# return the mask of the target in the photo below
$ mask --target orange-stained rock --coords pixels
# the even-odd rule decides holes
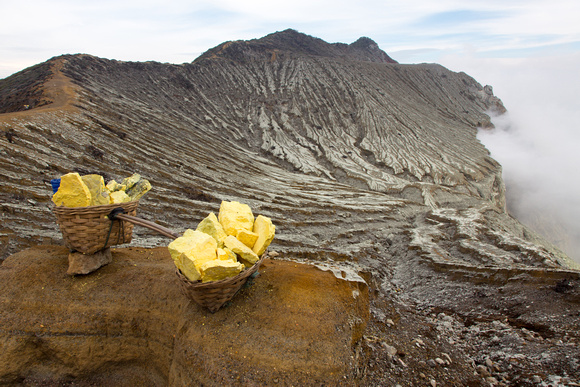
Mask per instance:
[[[196,304],[181,293],[173,264],[167,248],[112,248],[113,262],[86,276],[66,276],[68,249],[61,246],[38,246],[8,257],[0,267],[0,385],[57,385],[196,386],[271,385],[274,380],[284,386],[339,385],[356,385],[358,367],[354,343],[360,340],[368,319],[368,293],[364,284],[346,281],[308,265],[265,259],[257,277],[246,285],[230,302],[213,314]]]

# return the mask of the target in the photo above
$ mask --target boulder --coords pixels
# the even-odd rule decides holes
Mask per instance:
[[[110,191],[108,192],[122,191],[120,190],[125,191],[126,187],[126,186],[119,183],[114,180],[110,180],[106,185],[106,188]]]
[[[127,191],[134,187],[142,178],[139,173],[134,173],[134,174],[122,180],[121,185],[123,185],[127,188],[124,189]]]
[[[85,254],[78,252],[73,252],[69,253],[68,260],[69,264],[67,274],[72,275],[85,275],[91,273],[104,266],[112,262],[112,256],[110,248],[106,248],[93,254]]]
[[[140,178],[136,183],[129,187],[125,191],[132,201],[138,200],[149,191],[150,191],[152,187],[149,181],[145,179]]]
[[[356,385],[357,356],[353,344],[360,340],[368,318],[368,291],[365,284],[343,280],[309,265],[265,259],[260,268],[260,276],[239,291],[229,303],[213,314],[182,294],[167,247],[152,248],[112,248],[113,262],[94,273],[84,276],[66,276],[68,249],[62,246],[47,245],[28,249],[6,259],[0,268],[0,386],[271,386],[276,379],[281,386],[338,385]],[[353,299],[353,291],[360,295]]]

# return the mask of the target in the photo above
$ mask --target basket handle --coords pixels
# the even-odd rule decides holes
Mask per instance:
[[[117,219],[124,220],[137,225],[149,228],[169,238],[175,239],[181,236],[180,235],[167,228],[153,222],[149,221],[133,216],[125,214],[123,208],[119,207],[111,211],[111,212],[107,217],[112,221]]]

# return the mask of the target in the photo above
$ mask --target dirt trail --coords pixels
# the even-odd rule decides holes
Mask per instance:
[[[20,119],[27,119],[36,114],[56,111],[63,112],[71,112],[76,110],[75,103],[78,96],[77,92],[78,88],[62,71],[66,63],[66,58],[58,58],[53,61],[52,76],[43,84],[42,98],[49,103],[29,110],[0,114],[0,123],[5,123],[17,118]]]

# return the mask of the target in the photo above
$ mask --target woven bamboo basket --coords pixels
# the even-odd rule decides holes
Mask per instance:
[[[136,201],[116,204],[81,207],[69,207],[59,206],[52,208],[63,237],[65,244],[68,248],[85,254],[92,254],[98,251],[111,246],[130,242],[132,238],[133,223],[119,219],[112,221],[107,217],[112,210],[121,207],[126,214],[135,216],[140,201]]]
[[[254,265],[246,269],[236,276],[221,280],[203,283],[191,281],[181,273],[178,268],[176,271],[183,294],[201,306],[207,308],[212,314],[220,309],[224,304],[232,299],[239,290],[247,281],[250,277],[256,273],[267,254],[265,252]]]

